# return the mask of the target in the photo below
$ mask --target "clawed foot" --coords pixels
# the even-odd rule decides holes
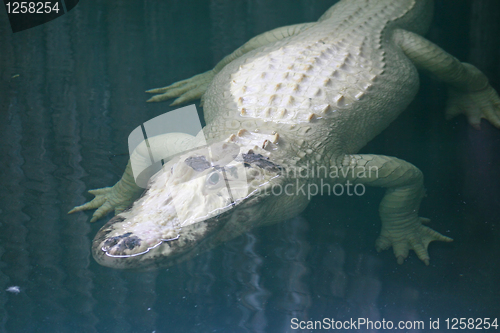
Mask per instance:
[[[158,102],[170,99],[175,97],[179,97],[170,105],[173,106],[178,105],[188,101],[201,98],[215,75],[214,71],[212,70],[196,75],[188,79],[180,81],[166,87],[153,89],[146,91],[148,93],[158,94],[146,101],[148,102]]]
[[[124,196],[119,194],[115,188],[115,187],[100,188],[102,189],[89,190],[88,192],[96,196],[92,201],[76,207],[69,211],[68,214],[72,214],[73,213],[85,210],[97,209],[93,214],[92,218],[89,222],[94,222],[108,214],[110,212],[114,210],[116,214],[120,213],[133,203],[133,198],[127,198]]]
[[[452,242],[451,238],[444,236],[428,227],[421,224],[424,223],[428,223],[430,220],[423,218],[418,218],[420,219],[419,223],[412,224],[410,229],[403,230],[401,229],[392,232],[386,229],[382,229],[382,231],[376,242],[376,248],[378,252],[393,247],[394,253],[397,259],[398,264],[402,264],[405,258],[407,258],[410,250],[414,250],[419,259],[423,261],[428,266],[430,258],[427,249],[430,242],[437,241]]]
[[[461,92],[453,89],[449,89],[449,93],[446,114],[447,119],[450,119],[459,114],[465,114],[467,117],[470,124],[476,129],[480,129],[481,117],[487,120],[496,127],[500,129],[500,99],[496,91],[489,85],[483,90],[475,92]]]

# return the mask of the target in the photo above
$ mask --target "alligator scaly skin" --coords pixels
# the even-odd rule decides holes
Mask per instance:
[[[405,109],[417,92],[419,83],[416,68],[391,39],[394,28],[408,26],[417,31],[426,31],[429,19],[404,25],[405,14],[415,17],[431,17],[432,6],[421,3],[418,7],[415,1],[396,0],[392,1],[348,1],[339,3],[316,24],[297,35],[260,48],[246,54],[229,64],[216,76],[205,95],[204,111],[209,137],[223,138],[243,127],[250,131],[267,129],[278,132],[281,138],[280,159],[300,159],[305,162],[326,164],[337,155],[356,152],[385,128]],[[412,10],[421,12],[415,14]]]
[[[170,146],[169,151],[186,152],[178,161],[171,160],[154,176],[146,193],[127,210],[121,212],[141,189],[135,186],[130,165],[120,181],[113,187],[94,191],[94,200],[71,211],[97,208],[92,221],[115,209],[117,215],[102,228],[94,240],[93,255],[99,263],[116,268],[134,268],[172,265],[244,233],[253,227],[276,222],[300,213],[308,204],[311,193],[300,193],[301,187],[347,184],[378,186],[387,189],[379,209],[383,228],[376,242],[377,251],[392,247],[400,264],[412,249],[425,264],[429,264],[428,246],[431,241],[452,241],[424,225],[428,220],[417,215],[424,192],[422,172],[410,163],[390,156],[357,154],[358,150],[390,124],[412,101],[419,87],[417,67],[427,71],[448,84],[450,94],[446,111],[448,118],[463,113],[474,127],[478,128],[483,117],[500,129],[500,99],[484,75],[471,64],[462,63],[419,35],[426,32],[431,22],[433,6],[432,0],[342,0],[329,9],[317,22],[279,28],[256,37],[224,59],[212,70],[166,87],[148,91],[159,94],[148,101],[157,101],[179,97],[173,104],[180,104],[203,96],[204,114],[207,125],[197,138],[172,133],[149,140],[151,147]],[[212,151],[231,152],[231,142],[242,153],[249,190],[247,195],[230,202],[212,189],[230,173],[220,173],[221,166],[208,162],[213,156],[206,150],[192,150],[201,136],[208,140]],[[307,173],[308,177],[290,176],[289,170],[320,170],[337,170],[336,174]],[[270,195],[268,190],[277,184],[285,193]],[[261,172],[269,166],[270,174]],[[374,167],[375,174],[365,174]]]

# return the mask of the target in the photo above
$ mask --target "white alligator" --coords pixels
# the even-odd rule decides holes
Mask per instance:
[[[151,180],[142,197],[133,202],[143,190],[136,185],[129,164],[121,180],[115,186],[88,192],[97,196],[90,202],[75,208],[71,212],[97,208],[92,222],[114,209],[117,214],[98,233],[93,244],[93,255],[100,264],[116,268],[146,268],[172,265],[233,238],[255,227],[280,221],[298,214],[308,205],[310,189],[341,184],[380,186],[387,189],[379,208],[382,228],[375,245],[378,250],[393,248],[398,263],[402,263],[412,249],[425,264],[429,264],[428,246],[431,241],[452,241],[421,223],[429,221],[417,215],[424,192],[422,172],[415,166],[395,157],[356,153],[391,123],[412,101],[419,87],[418,67],[449,85],[449,97],[446,112],[448,118],[463,113],[477,129],[483,117],[500,129],[500,99],[484,74],[472,65],[461,62],[421,36],[430,26],[433,9],[433,0],[342,0],[331,7],[317,22],[281,27],[255,37],[224,59],[212,70],[166,87],[148,91],[157,94],[149,101],[159,101],[177,97],[173,104],[179,104],[202,97],[206,126],[197,138],[179,133],[167,134],[150,139],[150,146],[178,153]],[[227,183],[245,179],[232,196],[227,193]],[[208,147],[194,149],[202,139],[207,140]],[[296,170],[306,171],[307,177],[298,176]]]

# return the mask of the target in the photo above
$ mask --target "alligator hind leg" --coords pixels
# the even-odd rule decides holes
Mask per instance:
[[[438,79],[448,84],[448,98],[446,114],[447,118],[449,119],[459,114],[465,114],[469,122],[474,128],[479,129],[482,117],[500,129],[500,99],[497,93],[490,85],[486,76],[474,66],[470,64],[461,62],[434,44],[419,35],[403,30],[399,29],[394,32],[394,39],[397,45],[399,45],[407,57],[419,68],[429,72]]]
[[[355,184],[383,187],[387,189],[379,208],[382,226],[380,235],[376,241],[376,249],[380,251],[392,247],[398,262],[400,265],[409,254],[409,250],[413,250],[422,261],[427,265],[429,264],[428,246],[431,241],[452,241],[452,239],[441,234],[422,224],[430,220],[418,216],[419,206],[424,195],[423,178],[422,172],[415,166],[403,160],[393,157],[378,155],[346,155],[337,165],[339,169],[339,174],[344,182],[348,181]]]
[[[297,34],[317,23],[303,23],[274,29],[257,36],[251,39],[232,53],[224,58],[211,70],[201,74],[196,75],[188,79],[177,82],[162,88],[157,88],[146,91],[148,93],[158,94],[146,101],[148,102],[158,102],[178,97],[170,106],[173,106],[185,103],[202,97],[215,75],[223,69],[228,64],[234,60],[251,51],[260,47]]]

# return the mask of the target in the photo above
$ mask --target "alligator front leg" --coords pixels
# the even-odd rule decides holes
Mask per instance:
[[[379,210],[382,223],[382,227],[380,235],[376,241],[376,248],[379,252],[392,246],[399,265],[408,255],[410,250],[414,250],[418,257],[427,265],[429,264],[428,246],[431,241],[452,241],[452,239],[441,234],[422,224],[430,220],[418,216],[419,206],[424,195],[423,176],[419,169],[406,161],[393,157],[378,155],[347,155],[337,163],[339,174],[344,177],[342,181],[348,181],[354,184],[360,184],[387,188],[385,195],[380,205]]]
[[[114,210],[116,214],[120,213],[133,203],[133,201],[145,190],[137,186],[134,179],[131,166],[129,161],[122,177],[113,187],[107,187],[87,191],[96,197],[92,200],[82,205],[75,207],[67,213],[70,214],[85,210],[97,209],[93,214],[90,222],[94,222]]]
[[[188,79],[176,82],[166,87],[147,90],[146,93],[158,94],[147,100],[147,102],[161,102],[175,97],[179,97],[171,103],[170,106],[175,106],[194,100],[201,98],[216,74],[214,70],[210,70],[204,73],[196,75]]]
[[[158,102],[167,100],[172,98],[179,97],[170,105],[173,106],[185,103],[202,97],[215,75],[221,71],[225,66],[234,60],[251,51],[260,47],[277,41],[297,34],[301,32],[315,24],[314,22],[281,27],[274,29],[259,35],[251,39],[232,53],[221,60],[213,69],[201,74],[196,75],[188,79],[177,82],[162,88],[157,88],[146,91],[148,93],[158,94],[146,101],[148,102]]]
[[[137,186],[135,180],[132,168],[131,161],[129,161],[122,177],[113,187],[107,187],[87,191],[91,194],[96,195],[94,199],[82,205],[73,208],[68,214],[86,210],[97,209],[94,213],[90,222],[94,222],[103,217],[113,210],[118,214],[130,206],[139,196],[144,190],[144,188]],[[150,160],[150,154],[152,153],[156,156],[171,156],[189,149],[200,145],[200,140],[204,139],[202,130],[196,138],[186,133],[169,133],[149,138],[148,143],[142,142],[134,152],[136,161],[141,160]],[[164,162],[168,161],[167,157]]]
[[[479,129],[480,127],[481,118],[487,119],[491,123],[498,128],[500,128],[500,99],[497,93],[490,85],[486,76],[474,66],[467,63],[463,63],[426,39],[414,33],[399,29],[395,31],[394,38],[397,45],[399,45],[407,57],[419,68],[429,72],[438,79],[445,82],[449,85],[448,92],[449,90],[446,114],[447,118],[449,119],[459,114],[465,114],[469,122],[474,128]]]

